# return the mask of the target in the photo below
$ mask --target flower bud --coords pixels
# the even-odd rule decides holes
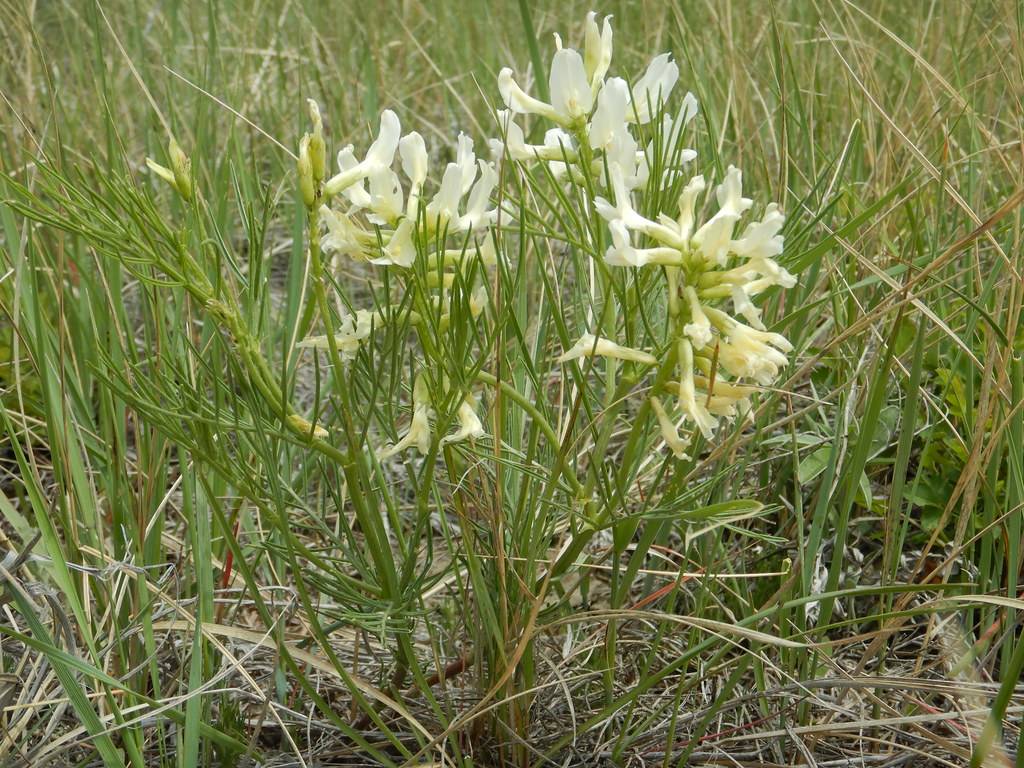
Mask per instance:
[[[310,154],[310,135],[306,133],[301,140],[297,168],[299,188],[304,204],[308,209],[312,209],[316,202],[316,185],[314,179]]]
[[[149,170],[161,178],[173,187],[177,188],[173,171],[168,168],[147,157],[146,159],[146,163]]]
[[[326,148],[323,133],[322,119],[317,102],[309,98],[308,103],[310,116],[313,124],[313,131],[309,139],[309,156],[313,180],[317,185],[324,180],[326,173]]]
[[[329,435],[328,431],[318,425],[315,426],[310,422],[297,414],[288,414],[287,421],[290,427],[299,432],[321,439],[327,438]]]
[[[188,202],[192,200],[193,194],[191,167],[190,160],[172,136],[168,148],[174,180],[174,186],[184,200]]]

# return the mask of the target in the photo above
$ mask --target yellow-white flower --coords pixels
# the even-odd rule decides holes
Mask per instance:
[[[606,81],[597,96],[597,106],[592,117],[588,133],[591,148],[607,150],[612,144],[618,134],[628,130],[626,123],[627,110],[630,100],[629,86],[624,79],[616,77]]]
[[[459,426],[457,431],[441,439],[440,444],[444,445],[462,441],[468,439],[472,441],[486,434],[483,425],[476,412],[477,400],[472,394],[468,394],[458,408],[457,415]]]
[[[678,389],[678,395],[680,407],[686,416],[692,420],[705,438],[710,439],[718,422],[703,403],[697,400],[693,369],[693,351],[690,343],[686,338],[678,340],[678,349],[680,379]]]
[[[633,207],[631,193],[626,186],[622,167],[618,164],[611,164],[610,169],[610,184],[614,194],[615,204],[598,195],[594,200],[594,206],[600,216],[609,222],[620,220],[626,228],[639,231],[657,240],[665,246],[679,250],[687,249],[687,241],[681,237],[676,222],[668,217],[662,217],[656,222],[642,216]]]
[[[683,327],[683,331],[690,339],[694,348],[700,350],[711,343],[713,336],[710,322],[701,305],[695,289],[691,286],[685,286],[684,295],[689,306],[691,321]]]
[[[732,236],[735,225],[743,213],[751,207],[752,200],[741,195],[742,175],[738,168],[729,165],[725,178],[715,191],[720,209],[693,234],[692,241],[707,262],[721,266],[725,265],[733,242]]]
[[[556,51],[551,64],[549,80],[550,104],[530,96],[516,83],[511,68],[504,68],[499,72],[498,83],[499,91],[507,107],[513,112],[519,114],[535,114],[567,127],[577,123],[589,115],[593,107],[594,96],[583,59],[576,50],[564,48]]]
[[[573,346],[558,358],[558,362],[562,363],[583,357],[589,357],[595,355],[635,362],[648,365],[653,365],[657,363],[657,359],[652,355],[643,351],[619,345],[608,339],[585,333]]]
[[[406,215],[411,218],[415,218],[422,188],[428,174],[428,155],[423,138],[419,133],[414,131],[402,137],[400,141],[398,150],[400,155],[402,168],[410,183],[406,211]]]
[[[623,78],[607,77],[612,51],[612,29],[607,17],[601,29],[593,12],[586,19],[584,56],[563,47],[558,37],[551,69],[551,103],[545,103],[522,91],[507,68],[499,76],[499,89],[509,111],[498,112],[505,139],[490,142],[494,153],[518,161],[543,160],[557,182],[600,191],[592,197],[593,210],[607,222],[611,243],[602,256],[608,265],[638,268],[653,265],[663,266],[669,294],[669,331],[681,380],[672,384],[678,395],[678,408],[707,438],[712,436],[718,417],[733,418],[747,411],[752,390],[735,379],[770,384],[785,364],[792,347],[783,335],[768,333],[753,298],[772,286],[792,287],[796,279],[774,260],[783,252],[783,215],[774,204],[736,235],[736,226],[753,203],[742,194],[742,173],[731,165],[715,190],[718,206],[711,218],[698,222],[698,202],[708,187],[700,174],[681,185],[681,176],[696,155],[683,141],[683,132],[699,111],[696,99],[688,92],[672,114],[664,108],[678,81],[680,70],[667,52],[654,57],[641,78],[629,84]],[[654,355],[587,333],[558,359],[563,362],[596,354],[655,365]],[[513,114],[535,114],[561,126],[548,132],[543,145],[527,145],[522,129],[511,120]],[[651,403],[666,443],[678,455],[684,447],[669,412],[655,396]],[[652,188],[659,202],[681,186],[672,214],[650,209]],[[661,121],[641,152],[636,128],[656,119]],[[714,307],[729,301],[737,320]],[[592,157],[591,168],[581,166],[583,156]]]
[[[743,285],[733,285],[731,289],[731,296],[734,313],[741,316],[754,328],[760,331],[766,330],[761,318],[761,310],[753,304],[745,286]]]
[[[732,376],[749,378],[763,385],[770,385],[778,375],[780,370],[788,364],[786,353],[791,352],[793,348],[790,342],[781,334],[757,330],[737,321],[719,310],[707,307],[706,312],[725,339],[719,344],[718,357],[719,365]]]
[[[504,139],[490,139],[488,142],[493,158],[497,159],[506,156],[512,160],[521,162],[537,159],[549,161],[563,161],[567,158],[573,162],[577,157],[571,137],[562,130],[548,131],[545,136],[545,143],[540,145],[526,143],[522,128],[512,120],[512,112],[508,110],[499,110],[496,114]]]
[[[397,116],[392,110],[384,110],[381,115],[379,132],[362,161],[354,162],[354,154],[350,155],[351,147],[339,153],[339,165],[341,170],[324,184],[324,196],[331,197],[360,182],[376,169],[390,168],[400,139],[401,127]]]
[[[369,186],[369,199],[367,219],[372,223],[380,225],[390,225],[404,213],[402,188],[398,175],[389,168],[381,167],[376,167],[369,172],[367,178]]]
[[[606,251],[604,258],[605,262],[612,266],[622,266],[639,268],[651,264],[658,264],[670,266],[681,266],[683,258],[681,252],[677,249],[666,247],[636,248],[632,246],[629,230],[621,219],[615,219],[608,224],[612,237],[613,243]]]
[[[783,238],[780,232],[785,220],[784,216],[775,203],[771,203],[766,208],[761,221],[749,223],[740,237],[731,243],[730,250],[739,257],[749,259],[771,259],[783,253]]]
[[[431,441],[431,432],[429,419],[431,412],[431,401],[425,378],[421,375],[416,378],[413,390],[413,413],[409,428],[405,435],[395,444],[378,452],[378,459],[383,460],[395,455],[411,447],[415,447],[422,455],[429,452]]]
[[[604,16],[602,28],[598,28],[595,12],[589,12],[586,17],[585,30],[584,67],[591,86],[592,91],[596,92],[601,86],[602,81],[610,66],[613,49],[613,34],[610,22],[612,17]]]
[[[413,238],[415,230],[414,221],[407,217],[400,221],[383,250],[383,254],[374,258],[370,262],[379,265],[388,265],[406,268],[412,267],[415,262],[417,251]]]
[[[695,210],[696,198],[703,193],[706,187],[703,175],[697,175],[690,180],[684,188],[678,199],[678,207],[679,213],[676,223],[678,233],[680,238],[685,241],[689,240],[693,232],[695,217]]]
[[[658,422],[662,438],[667,446],[678,459],[689,459],[686,450],[689,446],[688,441],[682,438],[679,433],[678,428],[666,411],[660,400],[656,397],[650,397],[650,403]]]
[[[350,359],[355,356],[362,342],[369,337],[374,327],[378,326],[382,323],[382,319],[378,313],[362,310],[358,310],[355,315],[351,315],[344,317],[340,320],[335,338],[335,344],[343,359]],[[329,348],[328,336],[317,336],[302,340],[296,346],[300,348],[309,348],[319,350],[325,350]]]
[[[648,181],[652,166],[662,169],[662,186],[666,186],[674,182],[683,172],[685,166],[693,161],[698,156],[694,150],[681,147],[682,133],[698,112],[698,104],[693,94],[688,92],[675,116],[663,114],[659,139],[656,143],[653,137],[648,144],[645,152],[638,153],[637,186],[644,186]]]
[[[321,240],[321,247],[327,252],[333,252],[353,258],[360,259],[366,259],[367,250],[376,240],[375,236],[355,223],[346,213],[336,211],[326,206],[320,206],[320,219],[326,227],[326,231]]]
[[[678,79],[679,73],[678,67],[667,52],[657,56],[652,60],[643,76],[633,85],[631,105],[627,112],[627,121],[645,124],[660,110],[661,106],[669,97]]]
[[[496,209],[490,207],[490,196],[498,184],[499,178],[493,164],[480,159],[478,163],[480,175],[478,180],[473,185],[468,197],[464,214],[458,219],[455,230],[460,232],[473,231],[489,226],[495,219],[497,215]]]

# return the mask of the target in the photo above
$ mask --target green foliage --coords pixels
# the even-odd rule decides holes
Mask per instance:
[[[502,236],[493,268],[472,254],[452,284],[449,316],[430,303],[438,272],[423,262],[407,273],[325,261],[319,282],[306,262],[308,212],[295,188],[294,148],[308,124],[303,98],[320,101],[331,148],[368,146],[384,107],[429,139],[432,168],[455,159],[454,133],[494,137],[495,73],[506,64],[542,95],[551,31],[578,45],[580,8],[532,4],[286,3],[269,7],[111,2],[2,6],[4,128],[0,135],[0,397],[4,410],[0,512],[5,545],[40,558],[1,572],[5,666],[34,698],[6,711],[0,758],[113,765],[242,765],[286,752],[314,764],[320,751],[389,766],[444,759],[454,765],[536,765],[581,760],[696,762],[715,750],[748,750],[740,761],[829,760],[853,744],[824,729],[797,747],[825,718],[880,721],[855,748],[922,753],[949,763],[997,759],[1019,726],[1021,544],[1024,477],[1020,176],[1014,121],[1022,111],[1021,14],[1014,3],[704,5],[623,3],[600,10],[615,15],[616,73],[641,72],[650,51],[672,50],[702,109],[689,136],[702,171],[717,178],[735,161],[759,204],[778,199],[787,213],[785,267],[801,277],[796,288],[767,294],[765,319],[797,348],[783,381],[755,395],[751,419],[692,442],[685,460],[664,450],[648,398],[664,384],[633,363],[560,365],[555,360],[608,305],[631,309],[609,322],[619,343],[661,353],[669,316],[659,272],[603,268],[603,226],[541,166],[518,166],[501,184],[518,225]],[[464,394],[475,393],[488,437],[440,446],[409,460],[376,457],[408,429],[418,371],[431,382],[435,437],[456,431]],[[377,310],[381,321],[349,361],[295,347],[360,309]],[[920,718],[966,711],[956,732]],[[192,159],[189,169],[166,148],[171,133]],[[169,170],[175,189],[143,164],[147,155]],[[484,289],[486,308],[474,317],[473,290]]]

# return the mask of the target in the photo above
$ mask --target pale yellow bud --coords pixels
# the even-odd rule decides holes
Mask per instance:
[[[192,176],[190,160],[172,136],[168,148],[174,180],[174,186],[184,200],[191,201],[193,196]]]
[[[290,414],[287,418],[287,422],[292,429],[307,436],[311,435],[316,438],[323,439],[329,436],[327,430],[319,426],[315,426],[310,422],[297,414]]]
[[[146,158],[146,163],[149,170],[161,178],[173,187],[176,187],[176,183],[173,171],[170,169],[158,163],[151,158]]]
[[[312,209],[316,202],[316,185],[314,179],[310,155],[310,137],[308,133],[301,139],[297,168],[299,188],[305,207]]]
[[[324,137],[322,120],[318,105],[311,98],[308,102],[309,111],[313,126],[313,131],[309,138],[309,156],[313,180],[317,185],[324,180],[326,173],[326,149]]]

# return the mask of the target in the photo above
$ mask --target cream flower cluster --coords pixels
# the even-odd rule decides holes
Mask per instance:
[[[602,254],[604,262],[611,267],[660,268],[665,276],[670,327],[659,356],[618,345],[589,331],[559,359],[564,362],[597,354],[647,366],[674,365],[679,379],[671,385],[680,415],[674,416],[655,395],[650,402],[666,445],[681,457],[688,442],[678,432],[679,419],[690,422],[710,439],[720,417],[732,418],[747,410],[755,385],[770,386],[787,364],[792,347],[784,336],[767,331],[753,299],[773,286],[792,287],[796,281],[775,259],[783,252],[783,214],[775,204],[768,205],[760,219],[737,228],[753,201],[742,196],[742,172],[731,166],[713,192],[718,210],[701,222],[699,202],[709,186],[701,174],[684,181],[696,153],[683,145],[684,130],[697,113],[697,100],[688,92],[674,111],[666,108],[680,73],[668,53],[655,56],[640,79],[630,83],[619,77],[607,77],[612,57],[612,29],[607,16],[600,27],[594,12],[587,15],[584,53],[563,46],[558,37],[549,77],[550,102],[537,99],[520,87],[507,67],[500,72],[497,85],[507,109],[497,112],[503,137],[489,142],[494,155],[515,162],[547,162],[554,177],[563,183],[598,188],[585,213],[595,213],[605,221],[610,242]],[[514,119],[529,114],[553,123],[542,144],[527,144],[523,128]],[[650,211],[651,200],[670,201],[673,209]]]
[[[392,110],[382,111],[378,133],[360,160],[351,144],[337,152],[337,173],[325,178],[322,122],[317,104],[308,103],[314,130],[301,141],[298,165],[299,185],[321,248],[325,254],[401,269],[407,276],[420,259],[434,290],[427,307],[439,312],[441,329],[450,321],[451,286],[457,274],[475,255],[487,266],[496,263],[492,230],[499,212],[490,202],[499,179],[494,163],[475,157],[472,138],[459,134],[455,161],[446,165],[432,195],[427,195],[429,158],[423,137],[415,131],[402,135],[399,119]],[[378,452],[383,459],[413,447],[426,454],[430,449],[434,394],[429,391],[426,377],[417,374],[413,388],[413,414],[409,429],[397,443]],[[375,329],[387,323],[387,313],[360,310],[342,317],[335,330],[334,344],[342,359],[351,359]],[[457,410],[457,431],[442,438],[439,445],[480,437],[485,432],[476,411],[477,400],[467,393]],[[487,298],[481,287],[469,297],[469,310],[475,318],[483,311]],[[301,340],[298,347],[324,350],[330,347],[327,335]],[[422,316],[410,310],[410,321]]]
[[[500,180],[496,162],[544,163],[558,184],[574,186],[585,194],[561,195],[562,200],[584,199],[583,221],[604,223],[581,234],[609,268],[656,269],[664,278],[668,319],[664,338],[653,341],[652,352],[617,344],[606,317],[560,356],[562,363],[593,356],[612,358],[656,372],[659,389],[667,382],[674,401],[666,407],[656,391],[649,402],[667,447],[681,457],[689,441],[678,430],[687,421],[709,439],[720,420],[744,414],[756,389],[772,385],[786,366],[792,347],[785,337],[766,328],[755,299],[773,286],[792,287],[796,281],[776,260],[783,253],[783,213],[771,203],[756,220],[749,215],[754,202],[743,196],[741,171],[731,166],[713,189],[714,213],[704,216],[707,180],[688,171],[697,154],[683,140],[699,106],[689,92],[669,108],[680,70],[667,52],[654,57],[638,80],[609,76],[613,51],[611,17],[586,16],[584,52],[565,47],[557,35],[545,99],[530,95],[507,67],[498,74],[498,90],[505,107],[497,113],[501,137],[488,140],[492,161],[476,158],[472,139],[460,133],[454,159],[432,181],[424,139],[416,131],[403,135],[395,112],[384,110],[376,137],[361,158],[350,144],[337,153],[337,173],[327,178],[320,112],[310,104],[314,130],[302,139],[298,164],[300,188],[310,216],[312,236],[327,254],[395,268],[404,276],[426,274],[431,296],[408,312],[439,311],[443,323],[450,318],[451,286],[472,257],[494,265],[499,208],[493,201]],[[412,447],[426,453],[433,444],[431,422],[439,393],[431,393],[421,372],[414,380],[412,422],[402,439],[379,454],[384,458]],[[301,345],[316,348],[334,347],[343,358],[353,356],[390,313],[361,310],[342,318],[332,346],[325,336],[304,340]],[[484,433],[473,394],[463,393],[457,412],[458,427],[439,444],[478,437]],[[530,117],[548,122],[542,143],[530,143],[521,120]],[[478,292],[469,303],[474,317],[482,310],[485,301]]]
[[[497,217],[497,209],[489,207],[491,195],[499,181],[494,163],[475,158],[472,139],[460,133],[456,159],[444,169],[437,192],[428,201],[422,198],[429,168],[429,158],[423,137],[414,131],[402,136],[399,120],[394,111],[386,110],[381,115],[379,133],[361,161],[357,159],[352,145],[345,146],[337,155],[338,172],[323,184],[323,195],[326,200],[342,198],[347,204],[343,209],[325,204],[319,210],[328,231],[322,242],[324,250],[375,264],[411,268],[417,257],[417,236],[423,243],[470,237],[473,249],[493,259],[493,250],[487,236],[471,237],[484,233]],[[396,153],[408,188],[403,190],[402,180],[394,169]],[[457,255],[460,259],[466,249],[460,248]],[[446,259],[456,258],[446,251]]]

